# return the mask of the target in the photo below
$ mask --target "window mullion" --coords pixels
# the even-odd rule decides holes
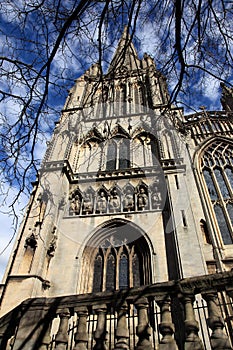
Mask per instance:
[[[116,259],[115,274],[115,282],[116,290],[120,289],[119,288],[119,263],[120,259],[119,254],[119,250],[118,250],[116,255]]]
[[[120,151],[120,142],[116,142],[116,169],[119,169],[119,163],[120,159],[119,161]]]
[[[103,251],[104,255],[103,253],[103,266],[102,281],[102,291],[105,291],[106,289],[106,276],[107,264],[107,260],[108,256],[107,251]]]
[[[231,184],[228,178],[228,177],[225,172],[225,167],[222,172],[223,177],[229,192],[231,200],[232,198],[233,200],[233,187],[232,189]]]
[[[216,176],[214,172],[214,170],[212,167],[211,172],[213,183],[215,187],[217,194],[218,198],[217,201],[218,201],[222,204],[224,203],[224,199],[221,192],[221,189],[218,183]]]
[[[212,169],[212,174],[213,182],[217,192],[218,196],[219,199],[214,203],[219,202],[223,210],[223,214],[225,218],[226,224],[228,227],[231,234],[232,236],[233,234],[231,221],[227,210],[226,204],[228,200],[223,198],[222,192],[220,186],[218,182],[215,174],[213,170]],[[225,172],[221,172],[222,174]],[[225,181],[225,176],[224,179]],[[225,184],[226,186],[226,183]]]
[[[128,260],[129,266],[128,264],[129,268],[129,273],[128,271],[129,275],[128,277],[129,279],[129,288],[132,288],[133,286],[133,277],[132,262],[132,257],[134,253],[134,247],[132,247],[128,256],[129,262]]]

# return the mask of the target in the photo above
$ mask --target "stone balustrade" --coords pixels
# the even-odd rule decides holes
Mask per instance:
[[[67,296],[52,298],[37,298],[27,300],[0,319],[0,350],[46,350],[66,350],[83,350],[92,349],[97,350],[118,349],[155,350],[175,350],[232,349],[232,318],[233,272],[225,272],[217,274],[196,277],[175,281],[171,281],[119,291]]]

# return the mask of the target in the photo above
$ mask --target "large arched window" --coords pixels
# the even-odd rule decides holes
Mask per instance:
[[[129,168],[130,164],[130,143],[129,139],[115,137],[110,140],[109,141],[107,145],[106,164],[106,170],[110,170],[121,169]]]
[[[129,288],[151,283],[151,266],[149,248],[143,235],[134,227],[127,223],[119,222],[111,222],[103,228],[96,232],[95,236],[96,238],[91,239],[84,251],[84,257],[88,256],[87,258],[90,262],[90,270],[85,269],[85,273],[88,273],[88,285],[84,288],[84,292],[91,292],[110,291]],[[100,240],[97,238],[102,237]]]
[[[206,186],[216,219],[222,238],[224,244],[233,244],[233,231],[232,227],[233,221],[233,148],[232,144],[222,141],[215,141],[205,149],[202,158],[201,166]]]

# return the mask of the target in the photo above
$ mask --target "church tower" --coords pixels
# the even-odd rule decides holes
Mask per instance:
[[[226,112],[208,112],[204,110],[185,118],[181,109],[169,104],[169,97],[165,77],[158,71],[152,58],[146,54],[140,60],[126,28],[107,71],[103,76],[99,64],[93,64],[75,83],[69,94],[56,126],[40,170],[38,180],[35,184],[5,276],[1,302],[1,313],[4,314],[28,298],[44,297],[48,298],[89,293],[108,292],[204,275],[229,270],[233,267],[232,214],[232,123]]]
[[[95,64],[78,79],[70,92],[48,148],[40,172],[39,181],[35,185],[21,230],[16,254],[12,259],[7,275],[7,283],[3,297],[3,307],[9,308],[26,298],[38,296],[53,296],[119,289],[153,283],[181,277],[205,274],[207,270],[200,242],[202,238],[199,222],[203,215],[191,166],[188,162],[188,153],[174,123],[182,118],[181,111],[173,107],[167,108],[169,98],[165,77],[159,72],[150,56],[146,55],[140,60],[126,28],[107,72],[101,81],[99,65]],[[192,262],[189,255],[190,242],[192,242]],[[17,287],[17,297],[11,298],[12,292]],[[192,209],[192,201],[196,203]]]

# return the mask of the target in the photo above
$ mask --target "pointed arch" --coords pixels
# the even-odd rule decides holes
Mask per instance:
[[[125,169],[130,167],[130,141],[128,133],[119,125],[118,125],[113,129],[112,133],[113,137],[107,141],[106,146],[106,170],[111,171],[118,169]]]
[[[108,142],[107,147],[107,153],[106,158],[107,156],[106,166],[106,170],[111,171],[116,169],[117,151],[117,144],[115,140],[113,139],[112,139]]]
[[[83,252],[83,261],[89,261],[89,268],[85,267],[83,274],[89,274],[89,281],[88,285],[84,286],[83,292],[101,291],[126,288],[151,283],[152,276],[151,257],[151,244],[146,236],[138,226],[126,220],[117,219],[108,221],[95,230],[92,236],[87,243]],[[97,274],[101,282],[97,282]],[[102,270],[100,276],[100,268]],[[144,269],[142,265],[146,267]]]
[[[88,172],[95,172],[99,171],[100,167],[101,153],[102,153],[101,142],[100,140],[95,138],[91,138],[83,143],[79,148],[79,153],[77,165],[75,172],[83,173]]]
[[[134,136],[132,149],[134,162],[137,166],[141,167],[152,166],[158,164],[160,158],[159,153],[158,143],[155,137],[151,134],[145,131],[143,131]]]

